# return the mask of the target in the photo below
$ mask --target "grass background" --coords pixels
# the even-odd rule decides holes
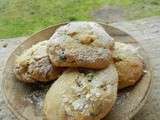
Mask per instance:
[[[91,12],[105,5],[119,6],[123,8],[127,13],[127,15],[126,19],[137,19],[150,16],[155,16],[160,15],[160,0],[0,0],[0,38],[5,38],[21,36],[29,35],[34,32],[39,30],[50,25],[53,25],[61,22],[73,20],[90,20],[92,19],[90,15]]]

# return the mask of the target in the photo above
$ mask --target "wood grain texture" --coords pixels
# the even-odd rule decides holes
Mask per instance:
[[[13,50],[21,43],[27,38],[25,37],[18,37],[20,38],[7,39],[3,40],[2,38],[0,41],[0,90],[1,88],[2,86],[2,73],[6,60]],[[4,100],[2,96],[2,91],[1,89],[0,91],[0,120],[16,120],[15,117],[14,117],[6,106]],[[6,44],[8,45],[5,48],[3,47],[5,43]]]
[[[153,88],[149,97],[146,104],[145,105],[140,111],[133,119],[134,120],[159,120],[160,116],[160,92],[159,88],[160,84],[160,77],[159,73],[160,67],[160,17],[155,17],[153,18],[145,19],[134,21],[128,22],[124,22],[116,23],[112,24],[112,25],[121,29],[125,31],[133,36],[138,40],[148,53],[151,61],[151,63],[153,66],[154,75]],[[18,40],[17,38],[17,40],[7,41],[0,42],[0,53],[1,67],[0,65],[1,70],[3,69],[3,65],[9,53],[10,54],[12,52],[15,47],[16,46],[20,44],[23,39]],[[11,116],[11,115],[5,106],[4,102],[2,99],[0,102],[0,110],[1,108],[0,115],[0,119],[9,120],[15,119],[15,118]],[[9,47],[3,48],[2,45],[7,42]],[[0,96],[1,98],[1,94],[0,92]]]

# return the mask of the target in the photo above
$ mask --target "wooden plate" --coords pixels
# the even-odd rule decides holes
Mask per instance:
[[[51,84],[52,83],[44,84],[46,85],[37,84],[35,85],[25,84],[17,80],[13,72],[14,65],[16,56],[21,54],[24,50],[29,48],[34,44],[41,41],[49,39],[56,29],[58,27],[65,24],[66,23],[58,25],[49,27],[33,35],[16,48],[14,52],[9,57],[4,70],[3,75],[2,87],[5,100],[8,106],[13,113],[18,119],[23,120],[27,119],[28,120],[42,120],[43,118],[43,112],[42,110],[44,97],[47,91]],[[140,52],[143,57],[145,61],[146,68],[145,68],[147,72],[145,74],[142,78],[142,80],[138,82],[136,86],[125,89],[118,92],[118,98],[115,105],[110,113],[103,119],[106,120],[128,120],[135,115],[138,111],[144,104],[151,88],[151,70],[148,59],[147,55],[143,49],[134,38],[133,38],[128,34],[118,29],[108,25],[102,24],[101,24],[110,35],[117,41],[128,43],[130,43],[136,46],[140,46]]]

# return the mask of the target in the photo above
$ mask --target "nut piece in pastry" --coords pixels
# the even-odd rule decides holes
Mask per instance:
[[[47,53],[47,49],[48,41],[42,41],[37,44],[32,46],[32,47],[27,50],[23,52],[23,54],[17,57],[16,61],[15,70],[15,74],[18,79],[25,82],[32,83],[36,82],[37,81],[45,82],[53,80],[57,78],[61,73],[61,69],[57,68],[53,66],[52,65],[50,61]]]
[[[111,64],[106,68],[102,70],[96,71],[84,69],[69,69],[62,74],[59,78],[51,87],[47,93],[45,98],[44,107],[45,119],[50,120],[99,120],[105,117],[112,107],[115,102],[117,94],[118,75],[115,67]]]
[[[132,45],[118,42],[115,42],[114,50],[113,52],[113,56],[118,73],[119,77],[119,83],[118,88],[120,89],[134,85],[140,79],[144,72],[144,63],[141,56],[139,55],[138,50],[138,49],[133,46]]]
[[[56,31],[49,40],[49,46],[48,51],[51,61],[55,66],[64,67],[81,67],[97,69],[104,68],[108,66],[111,61],[111,54],[110,49],[113,47],[114,43],[113,39],[111,38],[99,24],[92,22],[72,22],[68,24],[63,26],[62,26],[56,30]]]

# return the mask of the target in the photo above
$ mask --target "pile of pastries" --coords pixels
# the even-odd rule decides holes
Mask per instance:
[[[44,113],[45,119],[50,120],[99,120],[105,117],[109,112],[112,108],[116,100],[117,96],[117,90],[128,87],[134,85],[139,80],[140,80],[144,72],[144,63],[143,59],[140,55],[138,49],[130,44],[127,44],[119,42],[115,42],[113,38],[106,32],[102,26],[97,23],[93,22],[82,22],[71,22],[58,28],[57,29],[50,38],[49,40],[45,40],[34,45],[30,48],[17,57],[16,61],[15,70],[15,74],[18,80],[28,83],[35,83],[39,82],[42,84],[49,81],[54,81],[47,93],[44,102]]]

